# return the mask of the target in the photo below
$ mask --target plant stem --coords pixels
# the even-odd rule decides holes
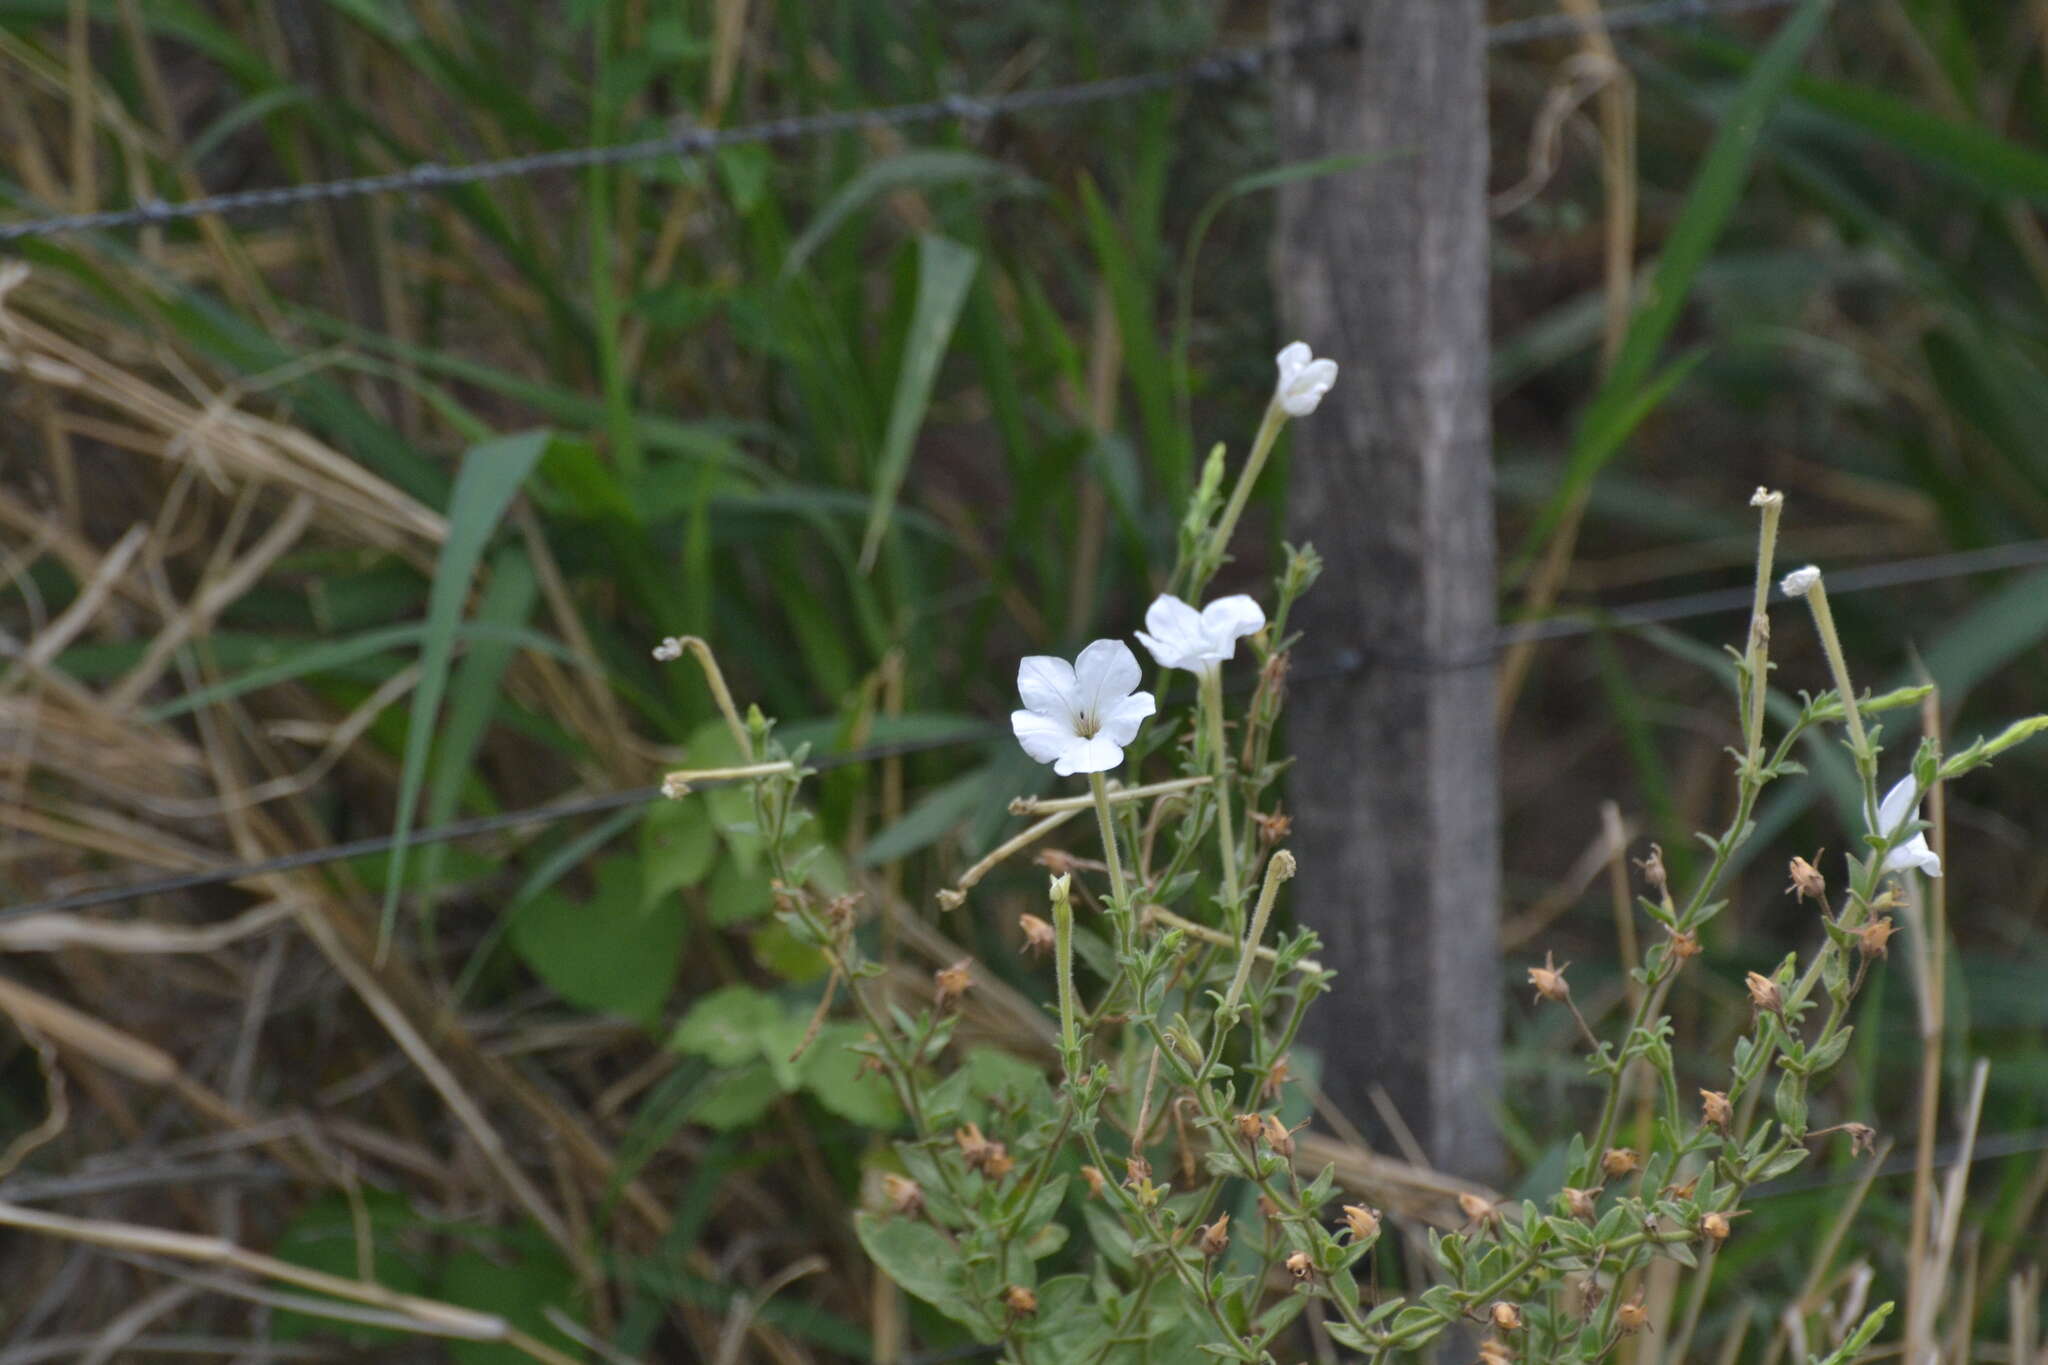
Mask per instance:
[[[1111,913],[1124,947],[1130,947],[1132,908],[1115,830],[1114,819],[1108,798],[1105,779],[1101,773],[1090,774],[1090,781],[1106,863],[1109,869],[1112,891]]]
[[[1877,833],[1878,807],[1876,792],[1876,756],[1870,745],[1848,670],[1846,659],[1832,613],[1823,577],[1815,581],[1806,595],[1843,707],[1850,745],[1863,786],[1866,827]]]
[[[1276,399],[1269,402],[1246,462],[1223,512],[1216,525],[1208,547],[1192,568],[1189,595],[1190,600],[1199,600],[1202,591],[1226,558],[1229,544],[1251,493],[1287,419],[1287,414]]]
[[[1237,841],[1233,824],[1230,775],[1231,763],[1225,740],[1224,706],[1219,665],[1212,665],[1200,674],[1200,700],[1206,724],[1214,774],[1219,843],[1222,863],[1222,896],[1227,922],[1235,929],[1241,922],[1241,915]]]

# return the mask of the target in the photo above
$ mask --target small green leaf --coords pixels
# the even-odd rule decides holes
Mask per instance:
[[[757,1123],[783,1091],[772,1068],[765,1061],[756,1061],[740,1068],[718,1072],[705,1082],[705,1089],[693,1100],[688,1113],[691,1120],[722,1131],[742,1129]]]
[[[641,905],[650,908],[676,889],[698,885],[710,869],[716,853],[716,837],[705,805],[686,797],[679,800],[661,800],[649,806],[640,826]]]
[[[775,999],[749,986],[735,983],[697,999],[672,1032],[667,1044],[672,1050],[698,1055],[720,1067],[734,1067],[761,1056],[765,1035],[781,1021],[784,1011]]]
[[[684,918],[671,907],[642,910],[641,878],[635,860],[615,856],[597,863],[597,890],[582,904],[556,891],[543,892],[514,911],[509,928],[513,946],[530,968],[568,1001],[594,1011],[610,1012],[650,1022],[658,1015],[677,977],[684,930]]]
[[[573,1350],[575,1345],[561,1334],[548,1319],[548,1308],[570,1313],[577,1301],[577,1288],[573,1273],[558,1251],[537,1234],[528,1232],[487,1253],[468,1248],[449,1255],[438,1290],[442,1297],[461,1306],[498,1315],[524,1332],[561,1350]],[[448,1351],[458,1365],[520,1365],[532,1358],[503,1343],[451,1340]]]
[[[735,857],[721,860],[711,877],[709,887],[710,916],[714,924],[722,926],[741,924],[765,915],[773,905],[773,896],[765,871],[746,868]]]

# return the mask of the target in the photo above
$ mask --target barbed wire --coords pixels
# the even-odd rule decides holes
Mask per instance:
[[[1219,52],[1179,67],[987,96],[950,95],[929,101],[791,116],[724,129],[693,127],[652,138],[566,148],[467,163],[423,162],[392,172],[207,195],[184,200],[147,199],[128,208],[42,216],[0,225],[0,245],[77,233],[158,226],[205,216],[238,217],[367,196],[440,192],[505,179],[555,174],[669,158],[694,159],[732,146],[781,144],[873,128],[898,128],[951,121],[984,122],[1007,116],[1048,112],[1132,98],[1171,89],[1224,84],[1250,79],[1281,58],[1347,45],[1355,34],[1298,35]],[[1784,8],[1797,0],[1648,0],[1607,14],[1601,22],[1609,32],[1666,26],[1721,15]],[[1583,32],[1588,21],[1561,13],[1502,23],[1487,30],[1487,45],[1495,49]]]
[[[379,835],[254,861],[84,891],[0,909],[0,921],[107,906],[164,894],[236,882],[389,852],[401,842],[408,846],[447,843],[534,825],[552,824],[651,803],[662,795],[660,786],[646,786],[451,822],[399,836]],[[1754,588],[1744,587],[1676,595],[1603,609],[1579,609],[1540,621],[1513,624],[1499,628],[1491,645],[1466,656],[1429,661],[1361,648],[1346,649],[1326,661],[1297,665],[1289,674],[1290,685],[1324,682],[1380,668],[1422,667],[1442,672],[1492,664],[1504,650],[1522,643],[1542,643],[1679,622],[1750,609]],[[2048,565],[2048,538],[1828,572],[1831,597],[1972,577],[1992,572]],[[1010,732],[993,723],[968,726],[933,736],[811,756],[805,765],[818,773],[1001,740]],[[699,791],[727,783],[703,782],[692,786]],[[1785,602],[1783,592],[1773,589],[1772,601]]]

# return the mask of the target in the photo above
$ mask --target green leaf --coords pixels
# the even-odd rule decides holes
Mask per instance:
[[[939,235],[928,235],[920,239],[917,293],[886,434],[875,466],[870,515],[859,560],[863,573],[872,567],[910,462],[915,438],[924,421],[940,363],[945,354],[980,258],[974,251]]]
[[[671,1049],[704,1057],[719,1067],[734,1067],[760,1056],[765,1035],[779,1023],[785,1012],[775,999],[749,986],[737,983],[712,992],[696,1001],[671,1033],[668,1044]]]
[[[475,445],[466,453],[451,497],[448,530],[437,560],[429,601],[419,683],[411,709],[395,825],[391,875],[388,880],[380,929],[380,948],[389,941],[403,884],[403,863],[418,804],[464,605],[478,561],[515,494],[546,449],[550,436],[544,430],[501,437]]]
[[[639,868],[633,859],[612,856],[596,864],[597,889],[583,904],[553,890],[540,893],[513,913],[509,933],[515,949],[532,970],[566,1000],[590,1010],[613,1013],[650,1023],[658,1016],[674,984],[680,965],[685,920],[673,905],[644,908]]]
[[[542,1237],[530,1231],[486,1252],[479,1249],[462,1249],[448,1256],[438,1290],[442,1297],[461,1306],[498,1315],[527,1334],[560,1350],[574,1352],[576,1346],[547,1319],[550,1306],[573,1317],[578,1295],[573,1272],[557,1250]],[[458,1365],[531,1365],[531,1357],[503,1343],[450,1340],[448,1353]]]
[[[825,241],[850,217],[872,201],[896,190],[953,182],[986,179],[1026,184],[1031,183],[1001,163],[972,153],[948,149],[913,149],[871,164],[840,188],[825,204],[793,243],[781,269],[785,278],[798,272]]]
[[[652,802],[641,821],[639,845],[643,908],[651,907],[677,889],[698,885],[712,866],[718,845],[707,810],[700,802],[687,798]]]
[[[708,1079],[704,1088],[694,1097],[689,1112],[690,1119],[721,1131],[741,1130],[757,1123],[783,1091],[773,1069],[764,1061],[755,1061],[741,1068],[718,1072]]]
[[[992,798],[991,782],[992,767],[982,767],[931,790],[897,822],[880,831],[861,852],[861,863],[871,867],[890,863],[933,844],[985,806]]]
[[[289,1263],[351,1279],[357,1278],[362,1269],[354,1215],[345,1197],[330,1194],[307,1204],[289,1222],[271,1250],[274,1256]],[[430,1293],[426,1275],[413,1260],[398,1253],[399,1234],[423,1225],[399,1196],[370,1189],[363,1194],[370,1245],[370,1269],[379,1283],[398,1292]],[[323,1335],[357,1347],[371,1347],[409,1339],[411,1335],[392,1328],[340,1321],[314,1314],[279,1308],[271,1320],[271,1333],[282,1342]]]
[[[848,1048],[863,1039],[867,1030],[849,1022],[825,1025],[802,1059],[803,1086],[829,1110],[865,1128],[893,1130],[902,1122],[901,1107],[885,1077],[862,1068],[866,1058]]]
[[[884,1218],[865,1212],[855,1213],[856,1234],[871,1259],[901,1288],[972,1331],[977,1339],[986,1343],[998,1339],[987,1309],[968,1300],[963,1259],[953,1241],[927,1224],[902,1217]]]
[[[773,894],[764,870],[750,870],[733,857],[721,860],[712,875],[709,887],[709,904],[711,921],[721,927],[739,924],[764,916],[773,906]]]

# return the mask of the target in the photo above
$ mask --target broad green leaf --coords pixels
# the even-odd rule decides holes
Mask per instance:
[[[477,563],[515,494],[544,452],[550,439],[545,430],[501,437],[472,447],[465,455],[451,497],[448,530],[437,560],[429,603],[419,685],[414,695],[398,796],[392,860],[380,928],[380,947],[389,941],[396,913],[407,843],[413,827],[463,609]]]
[[[767,914],[774,904],[766,869],[749,869],[733,857],[720,860],[712,876],[708,887],[710,916],[713,923],[720,926],[741,924]]]
[[[833,1112],[864,1127],[886,1131],[896,1128],[902,1120],[901,1108],[887,1078],[863,1067],[867,1058],[848,1049],[867,1035],[860,1025],[844,1022],[824,1025],[802,1059],[802,1086]]]
[[[705,804],[687,797],[677,800],[659,800],[648,806],[640,824],[639,842],[643,908],[664,901],[676,889],[698,885],[711,869],[718,843]]]
[[[755,1124],[784,1091],[771,1067],[764,1061],[757,1060],[739,1068],[720,1071],[711,1076],[695,1097],[689,1111],[690,1120],[723,1131],[742,1129]]]
[[[870,515],[859,559],[862,572],[871,568],[886,531],[912,455],[915,438],[924,421],[941,360],[945,355],[979,261],[976,252],[941,236],[928,235],[920,239],[917,294],[887,428],[875,468]]]
[[[986,767],[952,780],[926,794],[903,818],[880,832],[862,851],[861,862],[868,867],[889,863],[933,844],[967,819],[991,799],[990,770]]]
[[[513,945],[527,965],[565,999],[584,1008],[652,1023],[665,1003],[678,973],[685,923],[676,906],[659,905],[643,910],[639,871],[634,859],[612,856],[597,863],[597,889],[582,904],[556,891],[542,892],[512,913],[510,932]]]
[[[489,1252],[471,1247],[452,1252],[445,1263],[438,1291],[443,1298],[461,1306],[498,1315],[531,1336],[563,1352],[576,1348],[549,1320],[547,1311],[551,1306],[575,1319],[579,1293],[573,1272],[557,1250],[538,1234],[527,1230],[521,1235],[499,1239]],[[452,1340],[447,1346],[456,1365],[531,1365],[532,1357],[502,1343]]]
[[[292,1218],[271,1248],[271,1254],[288,1263],[352,1279],[361,1273],[362,1261],[354,1215],[345,1196],[325,1195],[305,1205]],[[371,1270],[379,1283],[398,1292],[430,1293],[427,1276],[414,1259],[399,1252],[401,1235],[423,1226],[399,1196],[375,1190],[364,1191]],[[279,1341],[296,1341],[315,1336],[329,1337],[356,1347],[373,1347],[410,1339],[409,1335],[391,1328],[343,1321],[281,1308],[271,1318],[271,1333]]]
[[[929,1224],[903,1217],[884,1218],[865,1212],[855,1213],[856,1232],[870,1258],[901,1288],[968,1328],[984,1343],[996,1340],[995,1326],[987,1309],[969,1300],[963,1261],[954,1242]]]
[[[697,1000],[672,1032],[667,1045],[673,1050],[699,1055],[719,1067],[734,1067],[760,1056],[766,1036],[784,1017],[784,1009],[774,998],[742,983],[715,990]]]

